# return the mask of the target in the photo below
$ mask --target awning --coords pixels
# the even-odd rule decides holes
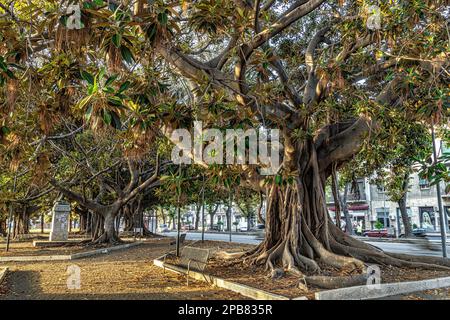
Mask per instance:
[[[369,209],[369,205],[365,204],[367,205],[352,205],[348,206],[348,210],[351,211],[358,211],[367,210]],[[331,211],[336,211],[336,209],[333,205],[333,207],[328,207],[328,210]]]

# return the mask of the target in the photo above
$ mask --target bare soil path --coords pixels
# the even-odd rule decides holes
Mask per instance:
[[[164,273],[162,269],[153,266],[152,260],[167,252],[169,239],[160,240],[152,239],[139,246],[101,256],[77,260],[60,262],[18,263],[0,264],[10,268],[10,272],[0,287],[0,300],[5,299],[131,299],[151,299],[155,300],[174,299],[245,299],[241,295],[222,289],[212,287],[205,283],[196,281],[190,281],[190,286],[186,286],[185,277],[168,272]],[[71,265],[78,265],[81,270],[81,288],[77,290],[70,290],[67,286],[67,268]]]

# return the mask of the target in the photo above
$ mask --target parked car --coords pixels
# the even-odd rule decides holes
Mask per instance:
[[[211,226],[210,230],[219,231],[220,231],[220,229],[219,225],[215,224]]]
[[[255,239],[258,240],[264,240],[265,238],[265,225],[263,224],[257,224],[256,227],[256,234]]]
[[[427,229],[423,228],[416,228],[412,230],[412,234],[417,237],[426,237],[427,233]]]
[[[194,230],[195,230],[195,227],[192,225],[183,225],[181,228],[181,230],[185,231]]]
[[[160,224],[158,230],[158,232],[169,232],[169,228],[167,224]]]
[[[249,229],[245,226],[243,226],[239,228],[239,231],[242,232],[247,232],[248,230]]]
[[[265,224],[257,224],[256,227],[257,230],[261,230],[265,229]]]
[[[387,238],[391,238],[396,236],[388,231],[388,229],[376,229],[374,230],[367,230],[363,232],[363,236],[366,237],[370,237]]]

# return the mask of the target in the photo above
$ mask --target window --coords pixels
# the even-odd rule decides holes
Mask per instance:
[[[380,185],[377,185],[377,192],[380,193],[385,193],[385,187]]]
[[[443,141],[441,142],[442,144],[441,146],[442,150],[442,154],[446,153],[450,153],[450,144]]]
[[[377,215],[377,221],[383,225],[383,228],[387,228],[390,227],[389,210],[389,208],[378,208],[376,209]]]
[[[425,190],[430,189],[430,185],[428,180],[426,179],[420,179],[419,177],[419,186],[420,190]]]

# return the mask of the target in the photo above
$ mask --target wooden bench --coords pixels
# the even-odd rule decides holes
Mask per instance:
[[[189,274],[191,270],[200,272],[204,275],[204,271],[208,263],[210,256],[210,252],[208,249],[204,249],[190,246],[185,246],[181,252],[180,259],[178,264],[179,266],[187,268],[187,274],[186,272],[187,281],[187,285],[189,285]]]

